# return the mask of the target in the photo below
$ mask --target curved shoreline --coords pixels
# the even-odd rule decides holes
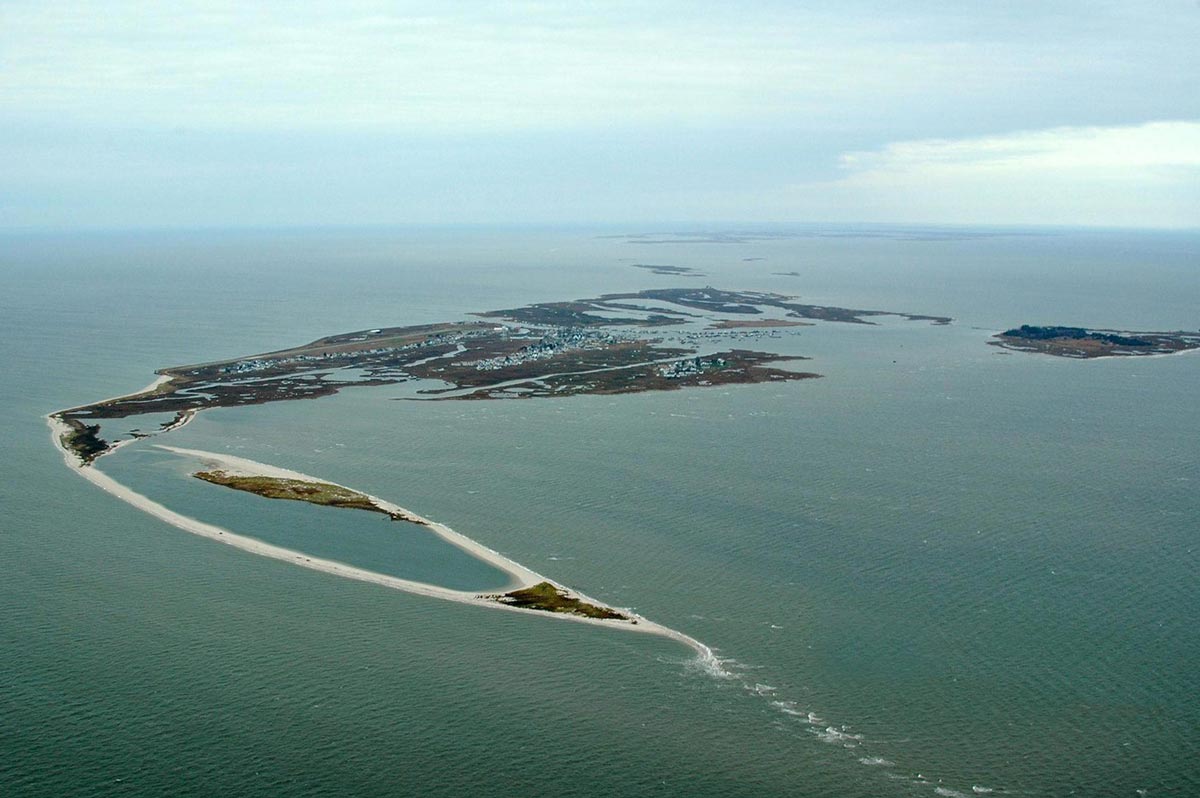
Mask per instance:
[[[550,581],[541,575],[441,523],[435,522],[400,506],[372,495],[363,493],[374,504],[385,511],[402,515],[416,523],[426,527],[439,537],[472,556],[506,573],[511,581],[502,591],[528,587],[543,581]],[[154,447],[193,458],[213,467],[229,473],[247,476],[261,476],[311,482],[322,482],[362,493],[352,488],[308,475],[236,456],[158,444]]]
[[[173,376],[165,374],[160,374],[153,382],[141,389],[127,394],[111,397],[97,401],[56,411],[52,415],[56,415],[70,412],[93,406],[134,398],[150,393],[154,392],[161,386],[173,380]]]
[[[176,512],[120,483],[91,465],[82,464],[62,443],[62,435],[71,429],[53,413],[46,416],[53,443],[63,456],[64,462],[71,470],[114,497],[158,519],[187,532],[255,554],[331,575],[368,583],[416,595],[474,605],[656,635],[679,642],[695,651],[700,665],[716,675],[727,675],[711,648],[689,635],[651,621],[630,610],[622,610],[635,622],[613,621],[519,607],[487,599],[481,595],[383,574],[268,543]],[[606,605],[543,576],[443,524],[429,520],[395,504],[370,496],[382,508],[406,514],[429,528],[445,541],[509,574],[521,587],[547,581],[582,600],[602,606]],[[316,481],[314,477],[235,456],[168,446],[158,444],[160,448],[250,474]]]

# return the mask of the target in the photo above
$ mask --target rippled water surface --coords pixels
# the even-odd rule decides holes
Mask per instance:
[[[1184,795],[1200,794],[1200,644],[1197,564],[1200,355],[1083,362],[1002,353],[984,344],[991,332],[1021,323],[1066,323],[1129,329],[1197,329],[1200,236],[1041,230],[1037,235],[828,237],[811,228],[794,238],[733,244],[634,244],[585,230],[15,236],[2,241],[5,466],[0,533],[0,795],[687,795],[691,796]],[[874,327],[822,323],[770,341],[824,380],[618,397],[471,403],[392,401],[406,386],[348,390],[333,398],[207,412],[163,442],[244,456],[352,486],[443,522],[550,577],[694,636],[717,649],[733,676],[714,677],[670,640],[441,602],[299,569],[218,545],[156,521],[71,474],[50,445],[43,413],[142,387],[157,367],[277,349],[343,330],[458,319],[473,311],[643,288],[702,284],[797,294],[810,303],[952,315],[948,328],[889,319]],[[106,471],[171,507],[271,540],[402,575],[470,588],[496,574],[433,540],[404,541],[382,516],[264,500],[191,480],[176,458],[138,444],[101,461]],[[632,262],[699,268],[704,277],[653,275]]]

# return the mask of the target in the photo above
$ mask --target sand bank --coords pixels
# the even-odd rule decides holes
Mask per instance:
[[[66,465],[88,481],[117,498],[179,529],[255,554],[332,575],[364,582],[417,595],[547,618],[554,618],[661,636],[680,642],[696,651],[701,666],[717,674],[723,673],[719,660],[708,646],[681,632],[650,621],[627,609],[620,610],[636,622],[605,620],[512,606],[489,599],[483,595],[386,575],[267,543],[176,512],[129,488],[92,466],[82,464],[60,441],[69,426],[51,414],[46,417],[54,444],[62,454]],[[555,585],[584,601],[601,606],[606,605],[557,583],[442,524],[424,518],[404,508],[374,497],[369,497],[383,509],[411,517],[451,544],[509,574],[518,589],[545,581]],[[249,476],[262,476],[310,481],[325,481],[300,473],[230,455],[158,445],[163,449],[194,458],[226,471]]]
[[[455,531],[447,526],[423,517],[405,508],[371,495],[363,493],[375,505],[386,512],[398,514],[426,527],[435,534],[474,557],[493,566],[509,575],[511,581],[505,592],[531,586],[548,579],[497,552]],[[157,448],[194,458],[209,467],[240,476],[257,476],[332,484],[357,493],[363,492],[297,472],[231,455],[157,444]]]

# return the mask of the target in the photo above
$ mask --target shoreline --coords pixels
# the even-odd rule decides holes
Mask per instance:
[[[309,556],[302,552],[275,545],[178,513],[122,484],[93,466],[81,463],[61,442],[61,436],[70,428],[53,413],[45,416],[55,448],[59,450],[68,468],[112,496],[176,528],[254,554],[334,576],[350,579],[425,597],[543,617],[547,616],[581,623],[655,635],[676,641],[692,649],[701,665],[716,675],[727,675],[711,648],[689,635],[651,621],[630,610],[624,610],[636,623],[596,619],[573,614],[522,608],[484,598],[479,594],[386,575],[336,561]],[[547,581],[578,598],[605,607],[609,606],[543,576],[443,524],[425,518],[389,502],[370,496],[381,508],[397,510],[417,519],[442,539],[514,577],[521,587]],[[161,445],[155,446],[258,475],[318,481],[307,475],[234,456]]]
[[[1075,357],[1056,354],[1035,349],[1018,348],[988,341],[987,343],[997,349],[1014,354],[1039,355],[1060,360],[1075,362],[1100,362],[1111,361],[1134,362],[1145,360],[1163,358],[1175,358],[1188,355],[1200,354],[1200,347],[1189,348],[1176,351],[1141,354],[1112,354],[1084,357]]]
[[[1021,354],[1043,355],[1063,360],[1076,361],[1093,361],[1116,360],[1134,361],[1148,359],[1172,357],[1200,352],[1200,345],[1185,345],[1200,339],[1200,334],[1183,331],[1164,333],[1151,332],[1143,333],[1098,329],[1090,332],[1105,334],[1137,336],[1153,336],[1186,342],[1182,348],[1165,351],[1154,351],[1146,352],[1132,351],[1128,348],[1116,352],[1110,351],[1097,353],[1069,354],[1041,347],[1038,342],[1045,343],[1047,339],[1029,338],[1011,338],[1005,335],[1005,331],[992,331],[985,328],[976,328],[991,333],[985,344],[1006,352]],[[1014,341],[1030,341],[1028,345],[1019,345]],[[1052,342],[1064,339],[1051,339]]]
[[[262,476],[283,479],[326,483],[362,494],[378,507],[386,512],[399,514],[431,530],[435,535],[479,560],[487,563],[510,576],[510,583],[498,592],[524,588],[548,580],[543,576],[443,524],[431,520],[400,506],[355,489],[309,475],[236,456],[171,446],[163,444],[152,444],[157,448],[197,459],[206,465],[230,473],[242,476]]]
[[[173,380],[173,376],[161,373],[155,380],[143,388],[139,390],[122,395],[115,396],[77,406],[56,410],[52,415],[57,415],[71,412],[89,407],[133,398],[154,392],[163,385]]]
[[[187,425],[203,408],[193,408],[182,412],[178,420],[156,432],[148,434],[146,438],[153,437],[179,429]],[[133,437],[128,439],[114,442],[101,454],[97,455],[95,459],[111,454],[126,446],[145,438]]]

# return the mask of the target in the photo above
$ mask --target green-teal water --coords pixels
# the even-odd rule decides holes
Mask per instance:
[[[1084,362],[1001,353],[984,343],[993,331],[1021,323],[1067,323],[1130,329],[1200,328],[1200,235],[1063,231],[985,236],[825,236],[813,228],[798,238],[730,244],[630,244],[585,230],[113,234],[12,236],[0,241],[4,464],[0,542],[0,795],[132,795],[687,795],[691,796],[1194,795],[1200,792],[1200,584],[1197,580],[1200,355]],[[308,571],[218,545],[158,522],[69,473],[50,443],[43,413],[142,387],[157,367],[277,349],[338,331],[456,319],[472,311],[651,287],[702,285],[793,293],[812,303],[954,315],[948,328],[888,319],[878,327],[820,324],[773,341],[825,379],[645,395],[479,403],[389,401],[406,386],[348,390],[333,398],[207,412],[161,442],[245,456],[355,487],[436,519],[564,583],[694,636],[717,649],[735,678],[717,678],[692,664],[689,650],[657,638],[440,602]],[[431,541],[406,551],[381,516],[263,500],[190,480],[173,458],[136,445],[101,462],[104,469],[171,507],[349,559],[466,584],[489,576]],[[332,541],[302,520],[334,515],[366,536]],[[696,267],[705,277],[665,277],[629,267],[636,262]]]
[[[312,505],[303,502],[265,499],[256,495],[215,486],[191,476],[205,466],[198,460],[155,448],[151,438],[98,461],[95,467],[143,495],[157,497],[174,511],[219,524],[223,528],[278,546],[396,577],[427,582],[458,590],[477,591],[500,590],[510,582],[507,574],[446,543],[421,526],[365,511]]]

